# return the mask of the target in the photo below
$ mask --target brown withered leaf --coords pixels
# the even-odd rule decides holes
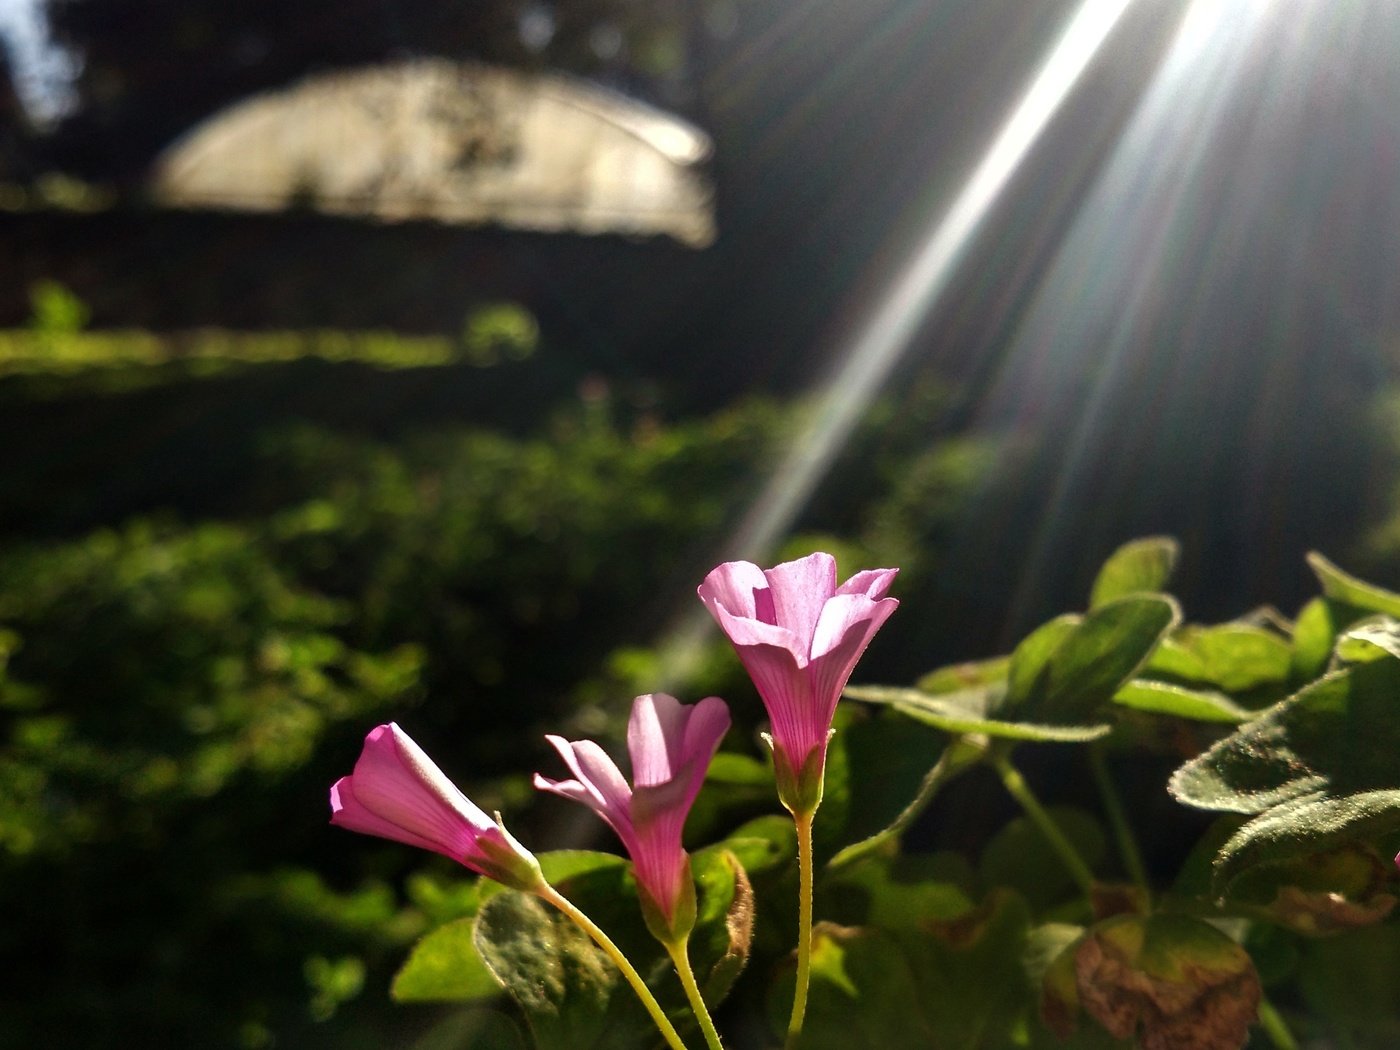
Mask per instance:
[[[1385,919],[1395,907],[1396,872],[1393,863],[1368,845],[1352,843],[1332,850],[1311,854],[1285,864],[1266,866],[1245,874],[1235,883],[1231,896],[1266,906],[1276,920],[1296,932],[1309,936],[1326,936],[1375,924]]]
[[[1095,882],[1091,888],[1090,899],[1095,920],[1102,921],[1119,915],[1128,914],[1145,915],[1149,909],[1148,893],[1141,887],[1127,883],[1113,883]]]
[[[1238,944],[1210,925],[1186,916],[1159,915],[1150,917],[1120,916],[1092,927],[1075,950],[1074,963],[1078,1004],[1112,1035],[1124,1039],[1136,1037],[1142,1050],[1237,1050],[1246,1043],[1249,1025],[1255,1020],[1262,989],[1251,959]]]
[[[1380,893],[1362,901],[1348,900],[1342,893],[1309,891],[1294,886],[1281,887],[1270,907],[1275,916],[1295,931],[1311,935],[1325,935],[1372,925],[1385,919],[1393,909],[1397,900],[1392,894]]]

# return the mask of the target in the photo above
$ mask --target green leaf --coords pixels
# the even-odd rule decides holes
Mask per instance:
[[[752,942],[754,911],[753,892],[746,872],[733,852],[720,846],[694,853],[691,859],[698,895],[697,921],[690,940],[691,962],[702,988],[705,1001],[712,1007],[723,1001],[747,963]]]
[[[751,756],[732,752],[720,752],[715,755],[706,771],[705,778],[706,782],[735,786],[760,786],[770,790],[773,783],[773,773],[770,765]]]
[[[1229,693],[1241,693],[1261,686],[1285,682],[1289,678],[1293,654],[1289,643],[1275,632],[1253,624],[1235,622],[1207,627],[1189,626],[1181,628],[1154,653],[1143,672],[1150,676],[1164,676],[1192,683],[1210,685]]]
[[[640,1045],[645,1028],[636,1020],[647,1021],[639,1006],[628,1016],[629,1024],[614,1016],[614,1000],[633,995],[610,960],[567,917],[527,894],[507,890],[485,903],[476,921],[476,946],[487,966],[519,1006],[530,1027],[537,1050],[564,1050],[568,1048],[621,1047]]]
[[[1130,541],[1119,548],[1106,560],[1091,588],[1090,609],[1095,609],[1118,599],[1142,592],[1158,592],[1164,590],[1174,571],[1180,548],[1171,537],[1159,536]]]
[[[1352,842],[1373,839],[1383,834],[1400,829],[1400,788],[1356,793],[1339,797],[1328,797],[1321,793],[1294,799],[1272,808],[1245,824],[1222,848],[1215,861],[1215,887],[1222,892],[1244,872],[1255,866],[1290,861]]]
[[[1344,662],[1355,663],[1367,662],[1387,656],[1400,658],[1400,622],[1385,616],[1377,616],[1362,621],[1349,628],[1337,640],[1335,652],[1338,659]]]
[[[1400,1014],[1395,1009],[1396,989],[1400,987],[1400,926],[1393,922],[1332,939],[1313,941],[1304,944],[1299,963],[1299,985],[1308,1015],[1317,1019],[1329,1038],[1317,1045],[1375,1048],[1400,1046]]]
[[[1004,688],[1010,665],[1010,656],[1003,656],[985,660],[960,663],[939,668],[925,675],[917,681],[916,687],[920,692],[928,694],[955,693],[980,687],[1000,686]]]
[[[468,1001],[489,999],[501,993],[502,987],[484,963],[473,941],[475,917],[455,920],[433,931],[420,940],[394,979],[391,988],[391,995],[397,1002]]]
[[[1010,658],[1008,667],[1006,692],[1002,700],[1002,706],[1012,707],[1024,705],[1035,695],[1041,680],[1048,675],[1051,662],[1056,653],[1076,632],[1083,621],[1083,617],[1073,614],[1065,614],[1051,620],[1037,628],[1017,645]]]
[[[1136,1037],[1146,1047],[1236,1048],[1246,1044],[1249,1026],[1256,1020],[1261,989],[1257,971],[1245,950],[1219,929],[1195,917],[1161,913],[1150,916],[1122,915],[1094,925],[1073,949],[1078,1006],[1118,1039]]]
[[[1215,865],[1215,886],[1221,891],[1252,865],[1275,863],[1342,845],[1351,840],[1400,829],[1400,780],[1393,757],[1400,752],[1400,660],[1385,652],[1376,659],[1333,672],[1280,703],[1177,770],[1168,786],[1179,802],[1207,809],[1260,815],[1238,829],[1219,851]]]
[[[818,861],[847,844],[862,840],[892,823],[917,793],[924,777],[948,744],[946,737],[935,729],[881,711],[855,720],[833,738],[829,752],[828,776],[836,775],[831,809],[825,800],[814,830]]]
[[[1299,613],[1294,623],[1291,677],[1297,682],[1310,681],[1324,672],[1333,653],[1334,642],[1340,630],[1333,604],[1324,598],[1317,598],[1307,603]]]
[[[1138,678],[1124,684],[1113,697],[1113,703],[1129,709],[1199,721],[1230,723],[1241,723],[1253,717],[1253,712],[1236,704],[1222,693],[1191,689],[1170,683]]]
[[[1030,1003],[1030,989],[1020,962],[1029,923],[1025,905],[1012,893],[994,893],[979,909],[942,923],[908,924],[900,936],[874,927],[842,927],[820,922],[814,930],[811,991],[801,1050],[849,1050],[853,1047],[878,1047],[882,1050],[965,1050],[1004,1045],[1019,1013]],[[784,1021],[793,986],[790,978],[775,987],[772,1000],[774,1021]]]
[[[1399,781],[1394,758],[1400,748],[1400,661],[1389,657],[1331,673],[1278,704],[1176,771],[1170,782],[1171,792],[1183,803],[1205,809],[1256,814],[1293,798],[1320,793],[1336,796],[1391,787]]]
[[[1076,887],[1073,877],[1064,867],[1054,849],[1038,827],[1026,817],[1017,817],[1000,829],[987,844],[978,863],[979,877],[984,885],[1009,887],[1022,894],[1035,910],[1045,908],[1075,894]],[[1058,827],[1091,869],[1102,863],[1105,853],[1105,837],[1098,820],[1085,811],[1065,806],[1051,806],[1046,809]]]
[[[800,1050],[849,1050],[853,1047],[878,1047],[890,1050],[922,1050],[936,1044],[934,1030],[922,1005],[925,1001],[908,957],[893,935],[876,929],[841,927],[820,921],[813,930],[808,1008],[803,1035],[797,1045]],[[792,999],[792,978],[775,985],[770,1000],[770,1013],[775,1031],[782,1031]]]
[[[796,854],[796,835],[793,822],[787,815],[768,814],[756,818],[742,825],[719,845],[732,852],[749,875],[765,872],[790,862]]]
[[[847,688],[845,696],[865,702],[886,705],[913,719],[951,734],[979,734],[1013,740],[1071,743],[1085,742],[1108,735],[1112,728],[1109,724],[1069,725],[1006,721],[986,716],[991,697],[983,690],[969,690],[962,693],[928,696],[915,689],[896,687],[863,686]]]
[[[970,892],[973,875],[965,859],[958,853],[908,855],[876,855],[837,869],[835,874],[823,880],[820,889],[822,914],[835,915],[843,924],[876,926],[897,935],[919,929],[928,921],[947,922],[973,911],[973,899]]]
[[[512,1018],[500,1011],[480,1008],[468,1008],[449,1013],[406,1046],[406,1050],[529,1050],[528,1040]]]
[[[560,886],[574,880],[601,873],[619,873],[628,863],[619,855],[597,851],[579,850],[556,850],[542,853],[536,855],[545,879],[553,885]],[[485,882],[482,887],[499,887],[499,884]]]
[[[1378,613],[1393,617],[1400,618],[1400,595],[1364,581],[1345,572],[1316,551],[1307,555],[1307,562],[1318,578],[1325,596],[1333,601],[1363,612]]]
[[[1030,720],[1055,724],[1088,722],[1142,666],[1164,636],[1179,621],[1180,613],[1175,601],[1164,595],[1141,595],[1115,600],[1090,612],[1082,618],[1062,617],[1044,625],[1019,645],[1013,655],[1005,701],[990,714],[1004,718],[1013,712]]]

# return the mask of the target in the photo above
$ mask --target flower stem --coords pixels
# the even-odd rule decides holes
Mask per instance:
[[[928,806],[944,785],[973,764],[983,751],[981,745],[971,745],[963,738],[954,737],[947,745],[936,763],[925,775],[914,798],[887,827],[867,838],[847,846],[828,861],[828,868],[839,867],[860,859],[880,849],[884,844],[897,838]]]
[[[812,837],[813,812],[801,813],[793,812],[797,834],[799,873],[799,922],[797,952],[797,968],[794,1000],[785,1043],[786,1050],[795,1050],[802,1031],[807,1003],[812,947],[813,897],[814,871]]]
[[[1020,773],[1005,754],[996,754],[991,758],[1006,788],[1049,842],[1075,882],[1087,896],[1092,892],[1093,876],[1088,866],[1035,796]]]
[[[534,892],[543,900],[554,906],[584,931],[612,960],[639,998],[671,1050],[686,1050],[685,1044],[640,975],[613,941],[576,906],[551,886],[546,885]]]
[[[1105,750],[1098,742],[1089,746],[1089,758],[1092,772],[1100,793],[1108,819],[1113,830],[1128,875],[1146,896],[1150,896],[1150,888],[1145,867],[1137,841],[1106,763]]]
[[[701,993],[688,957],[687,944],[685,938],[665,945],[680,979],[695,1016],[699,1023],[709,1050],[723,1050],[722,1042]]]
[[[1288,1028],[1283,1018],[1268,999],[1262,997],[1258,1010],[1260,1026],[1268,1036],[1277,1050],[1299,1050],[1299,1045]]]

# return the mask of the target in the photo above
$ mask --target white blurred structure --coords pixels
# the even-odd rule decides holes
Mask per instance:
[[[693,125],[655,108],[576,79],[437,60],[426,60],[316,76],[290,88],[250,98],[212,116],[170,147],[157,162],[153,186],[157,201],[171,206],[272,211],[300,205],[328,213],[388,220],[423,219],[534,230],[669,236],[698,248],[714,238],[713,191],[699,167],[712,150],[709,137]]]

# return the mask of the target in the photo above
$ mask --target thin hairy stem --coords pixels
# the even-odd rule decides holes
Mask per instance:
[[[1089,867],[1039,801],[1006,755],[1000,754],[992,759],[1005,787],[1022,807],[1028,816],[1046,838],[1076,883],[1087,897],[1091,893],[1094,880]]]
[[[693,1012],[700,1025],[709,1050],[723,1050],[722,1042],[701,993],[688,957],[687,944],[686,939],[675,943],[668,943],[666,946],[685,991]]]
[[[1258,1009],[1260,1025],[1277,1050],[1299,1050],[1299,1045],[1281,1015],[1267,998],[1262,998]]]
[[[558,909],[585,932],[612,960],[639,998],[671,1050],[687,1050],[678,1033],[641,977],[624,954],[605,933],[571,902],[551,886],[547,885],[536,891],[538,896]]]
[[[953,740],[944,750],[938,761],[925,775],[914,798],[886,828],[865,839],[847,846],[838,852],[828,863],[828,867],[837,867],[848,864],[877,851],[887,843],[896,839],[929,805],[942,787],[958,773],[967,768],[968,763],[954,761],[953,756],[960,742]]]
[[[1146,896],[1150,897],[1150,887],[1145,867],[1135,834],[1127,819],[1125,810],[1106,763],[1105,750],[1101,744],[1095,743],[1088,746],[1091,769],[1128,875]]]
[[[813,813],[800,814],[793,813],[797,833],[799,872],[799,918],[796,983],[792,1010],[785,1044],[786,1050],[795,1050],[802,1031],[807,1003],[812,947],[814,872],[812,838]]]

